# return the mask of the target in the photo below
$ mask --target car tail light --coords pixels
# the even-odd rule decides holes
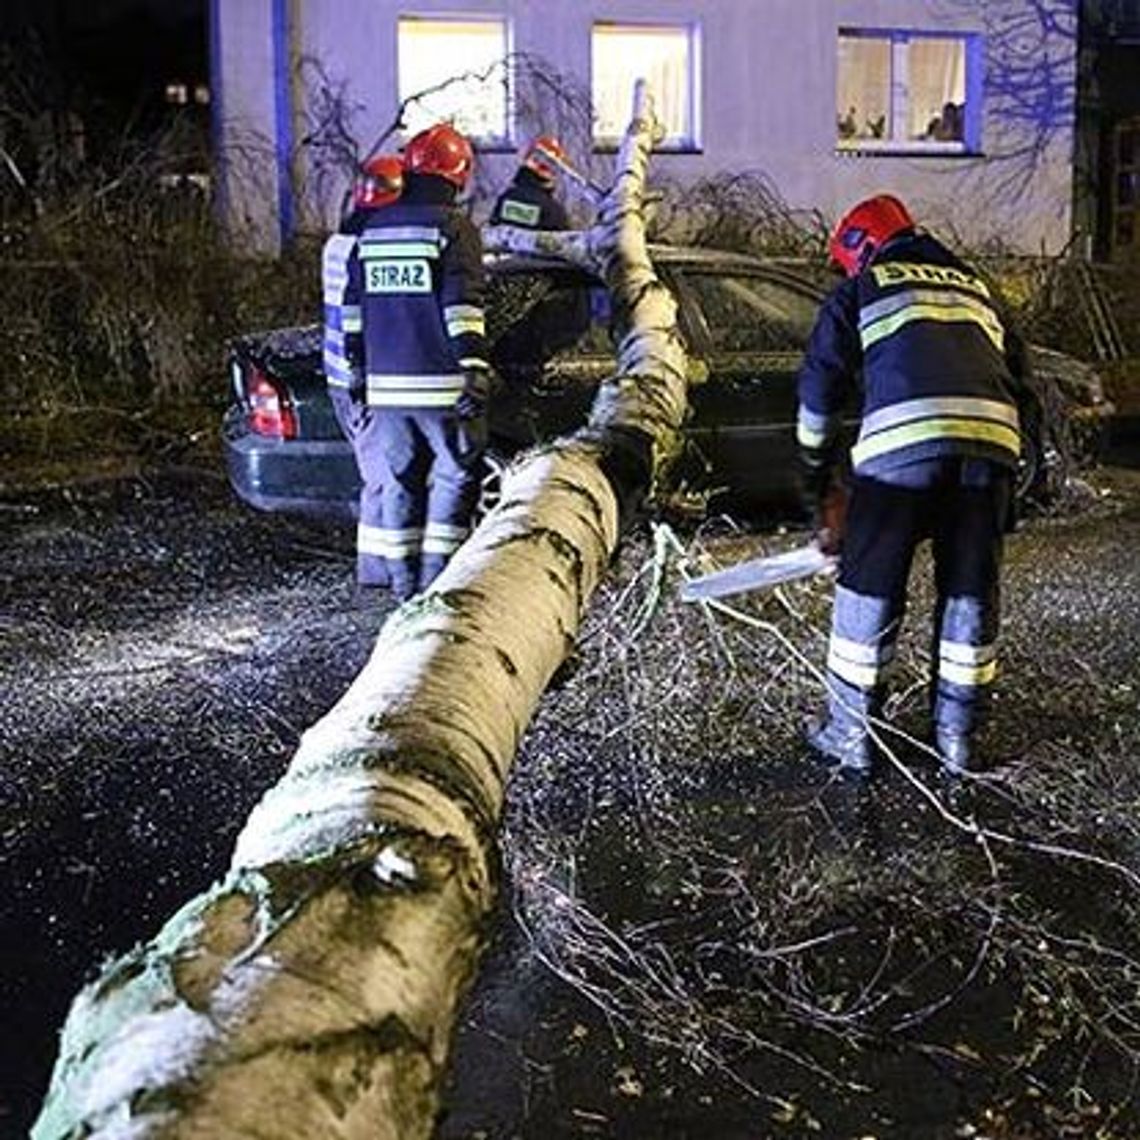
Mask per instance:
[[[245,381],[246,397],[249,409],[248,418],[251,432],[271,438],[294,439],[297,435],[297,423],[295,413],[286,394],[257,365],[249,364],[247,368]]]

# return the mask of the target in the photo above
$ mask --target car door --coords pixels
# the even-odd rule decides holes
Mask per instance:
[[[690,387],[691,420],[687,427],[686,472],[699,489],[723,492],[730,502],[741,501],[751,506],[787,507],[797,502],[795,429],[797,376],[820,300],[813,286],[777,272],[765,273],[762,268],[732,264],[687,266],[676,271],[694,344],[707,366],[707,377]]]

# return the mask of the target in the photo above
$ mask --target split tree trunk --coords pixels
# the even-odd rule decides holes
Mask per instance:
[[[475,972],[498,883],[496,833],[509,767],[541,694],[575,638],[584,609],[617,544],[621,502],[643,494],[661,457],[671,450],[684,410],[686,364],[671,294],[657,281],[646,254],[642,210],[647,164],[655,126],[648,94],[640,83],[612,188],[597,224],[583,235],[498,235],[507,245],[540,241],[598,269],[611,289],[620,338],[617,375],[602,387],[586,430],[534,454],[507,474],[501,504],[457,554],[429,592],[391,615],[366,666],[334,709],[306,733],[286,773],[249,816],[225,880],[184,907],[150,943],[121,958],[77,997],[67,1019],[52,1084],[33,1135],[38,1140],[68,1137],[115,1138],[411,1138],[431,1135],[457,1008]]]

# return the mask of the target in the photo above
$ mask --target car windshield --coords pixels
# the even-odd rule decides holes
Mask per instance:
[[[609,298],[604,288],[579,272],[546,269],[532,272],[515,272],[492,275],[489,280],[488,330],[493,362],[498,370],[507,372],[540,368],[556,357],[570,353],[576,356],[613,356],[613,347],[609,335]]]
[[[755,274],[696,273],[688,271],[686,281],[699,306],[712,352],[766,352],[803,351],[816,317],[818,301],[784,283]]]

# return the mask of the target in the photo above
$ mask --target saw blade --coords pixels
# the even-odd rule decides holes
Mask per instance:
[[[722,597],[765,588],[819,573],[835,570],[836,561],[833,557],[825,554],[814,543],[778,554],[744,561],[728,568],[686,581],[682,584],[680,595],[683,601],[694,601]]]

